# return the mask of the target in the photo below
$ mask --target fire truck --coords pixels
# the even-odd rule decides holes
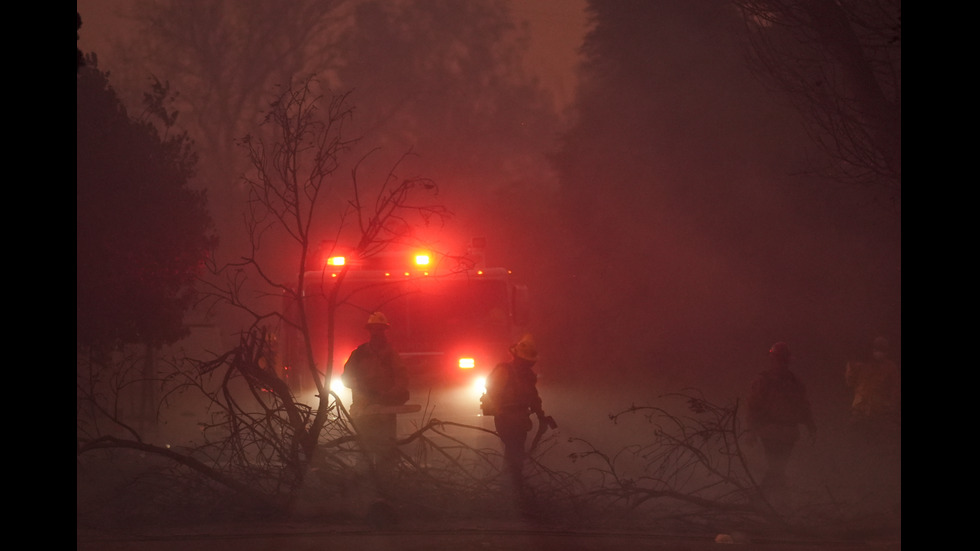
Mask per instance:
[[[318,371],[324,372],[329,360],[328,335],[332,315],[334,340],[331,388],[349,407],[351,394],[339,381],[346,361],[352,350],[369,338],[365,323],[371,312],[382,311],[391,323],[387,336],[408,369],[412,402],[436,409],[437,414],[450,409],[454,415],[478,416],[484,378],[497,363],[509,359],[509,348],[525,332],[528,314],[528,289],[516,280],[510,269],[485,266],[484,240],[476,239],[459,254],[446,254],[419,247],[394,247],[390,251],[363,259],[345,255],[342,249],[328,246],[329,254],[315,260],[306,272],[302,297],[310,328],[311,344]],[[302,335],[297,331],[287,331],[281,341],[283,375],[297,396],[313,401],[316,388],[304,359]],[[287,316],[296,312],[297,304],[285,304]]]

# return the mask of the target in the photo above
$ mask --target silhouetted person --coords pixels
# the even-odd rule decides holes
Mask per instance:
[[[789,369],[791,357],[788,345],[782,341],[772,346],[769,352],[770,367],[758,375],[752,383],[747,403],[747,420],[750,437],[761,441],[767,464],[767,469],[761,484],[763,491],[769,496],[786,487],[786,470],[791,454],[799,439],[799,425],[806,426],[812,439],[815,435],[816,430],[805,386]]]
[[[495,428],[504,446],[505,465],[512,487],[520,501],[520,506],[526,511],[531,505],[523,480],[523,467],[526,456],[525,448],[527,436],[532,427],[531,414],[536,414],[541,421],[547,419],[542,408],[542,402],[536,387],[537,375],[532,369],[536,362],[538,355],[535,343],[530,335],[525,335],[518,343],[510,347],[511,361],[498,364],[486,379],[486,395],[481,399],[484,414],[494,416]]]
[[[851,405],[851,429],[862,442],[873,446],[884,452],[894,453],[900,445],[901,419],[901,372],[897,364],[888,357],[889,342],[883,337],[877,337],[873,343],[872,359],[862,362],[851,361],[846,364],[845,375],[845,382],[853,392],[853,399]]]
[[[396,413],[389,412],[391,406],[401,406],[409,400],[407,372],[398,354],[388,341],[386,332],[390,325],[385,315],[379,311],[369,315],[366,327],[370,334],[369,341],[358,346],[351,354],[345,365],[341,380],[352,392],[351,414],[364,452],[372,466],[387,475],[398,462],[398,452],[395,444],[396,436]]]
[[[871,359],[863,362],[851,361],[847,363],[845,371],[845,383],[854,392],[851,404],[850,435],[856,445],[854,449],[858,463],[854,464],[855,486],[866,489],[875,501],[889,507],[897,527],[901,525],[901,377],[900,367],[888,357],[889,344],[886,338],[878,337],[873,342]]]

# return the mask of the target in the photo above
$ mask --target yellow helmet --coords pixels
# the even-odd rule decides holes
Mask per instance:
[[[510,350],[515,356],[529,361],[536,361],[538,354],[536,346],[531,334],[525,334],[518,343],[512,346]]]
[[[373,312],[369,317],[366,324],[369,327],[373,325],[381,325],[386,327],[390,327],[390,324],[386,316],[381,312]]]

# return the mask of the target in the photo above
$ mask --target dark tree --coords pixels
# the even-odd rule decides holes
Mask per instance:
[[[171,83],[182,92],[175,102],[182,115],[182,125],[193,138],[201,157],[197,187],[207,187],[212,203],[211,211],[222,239],[221,251],[245,245],[237,241],[242,234],[240,206],[248,199],[237,178],[248,168],[235,144],[237,138],[253,130],[262,120],[265,95],[272,86],[290,82],[295,76],[335,70],[338,51],[336,26],[343,14],[346,0],[300,0],[285,2],[262,0],[235,1],[223,0],[167,0],[159,2],[136,2],[131,7],[128,24],[138,31],[114,56],[123,62],[113,66],[116,86],[126,105],[133,106],[147,74]]]
[[[84,57],[82,51],[76,47],[77,59],[76,72],[83,66],[84,62]],[[80,13],[76,12],[77,19],[76,28],[76,43],[80,38],[79,31],[82,25],[82,21]]]
[[[186,333],[183,317],[192,300],[194,280],[213,243],[205,193],[189,190],[187,184],[197,161],[185,134],[163,135],[150,121],[131,119],[110,85],[107,74],[99,70],[91,58],[77,71],[77,339],[79,345],[98,346],[135,342],[153,347],[174,342]],[[159,83],[147,97],[148,112],[167,118],[162,127],[167,131],[175,115],[166,113],[165,100],[170,93]]]
[[[830,161],[823,168],[824,173],[844,182],[873,186],[887,193],[896,204],[900,204],[901,192],[901,1],[895,0],[732,0],[743,14],[750,43],[752,66],[762,78],[776,86],[804,117],[813,138],[826,152]]]
[[[640,379],[653,375],[659,382],[697,386],[726,377],[738,384],[738,365],[753,365],[751,342],[765,343],[774,334],[797,334],[813,340],[813,349],[828,353],[849,334],[859,334],[875,326],[896,329],[900,307],[900,232],[886,209],[866,210],[871,191],[800,171],[808,159],[820,154],[794,111],[759,81],[746,64],[743,25],[738,13],[724,0],[594,2],[589,3],[592,27],[584,43],[583,83],[577,98],[578,117],[556,157],[563,189],[559,208],[566,217],[568,255],[556,259],[555,274],[576,267],[563,296],[576,296],[575,302],[557,298],[553,307],[557,320],[571,320],[563,332],[571,343],[583,343],[581,353],[569,352],[570,359],[592,357],[591,363],[616,365]],[[610,312],[629,323],[589,323],[595,312]],[[833,385],[841,374],[830,371],[827,376]]]

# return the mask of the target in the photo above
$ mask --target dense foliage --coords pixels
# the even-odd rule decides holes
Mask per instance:
[[[92,58],[77,70],[77,235],[77,337],[79,345],[105,345],[117,343],[141,343],[155,345],[173,342],[185,334],[183,317],[193,298],[192,283],[214,240],[210,235],[211,224],[204,193],[187,187],[197,161],[185,134],[164,135],[149,121],[130,118],[108,81],[108,74],[99,70]],[[159,84],[148,97],[148,110],[166,116],[163,106],[169,91]],[[163,124],[168,131],[174,119],[171,114]]]

